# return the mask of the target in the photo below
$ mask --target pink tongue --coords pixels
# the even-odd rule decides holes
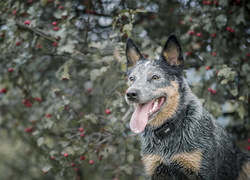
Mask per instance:
[[[153,101],[146,104],[140,105],[142,104],[137,104],[137,106],[131,118],[130,122],[130,126],[131,130],[135,133],[139,133],[143,132],[148,122],[148,114],[150,109],[153,102]]]

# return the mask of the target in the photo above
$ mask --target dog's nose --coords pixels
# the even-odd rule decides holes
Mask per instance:
[[[134,89],[128,89],[126,93],[127,99],[131,101],[137,100],[138,96],[138,91]]]

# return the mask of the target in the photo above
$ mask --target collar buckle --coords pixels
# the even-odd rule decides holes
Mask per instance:
[[[154,132],[155,136],[160,140],[164,139],[167,135],[168,134],[175,129],[175,125],[171,123],[166,124],[163,128],[160,129],[162,130],[158,130]]]

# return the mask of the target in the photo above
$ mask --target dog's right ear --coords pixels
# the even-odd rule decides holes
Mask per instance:
[[[129,69],[133,67],[139,60],[144,60],[144,58],[137,47],[136,46],[132,40],[133,39],[128,38],[127,41],[126,49],[127,65],[127,69]]]

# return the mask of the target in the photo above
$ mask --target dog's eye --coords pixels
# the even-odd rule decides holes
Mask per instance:
[[[134,81],[134,77],[130,76],[129,79],[129,81],[133,82]]]
[[[152,80],[156,80],[160,78],[158,77],[160,76],[154,75],[152,76]]]

